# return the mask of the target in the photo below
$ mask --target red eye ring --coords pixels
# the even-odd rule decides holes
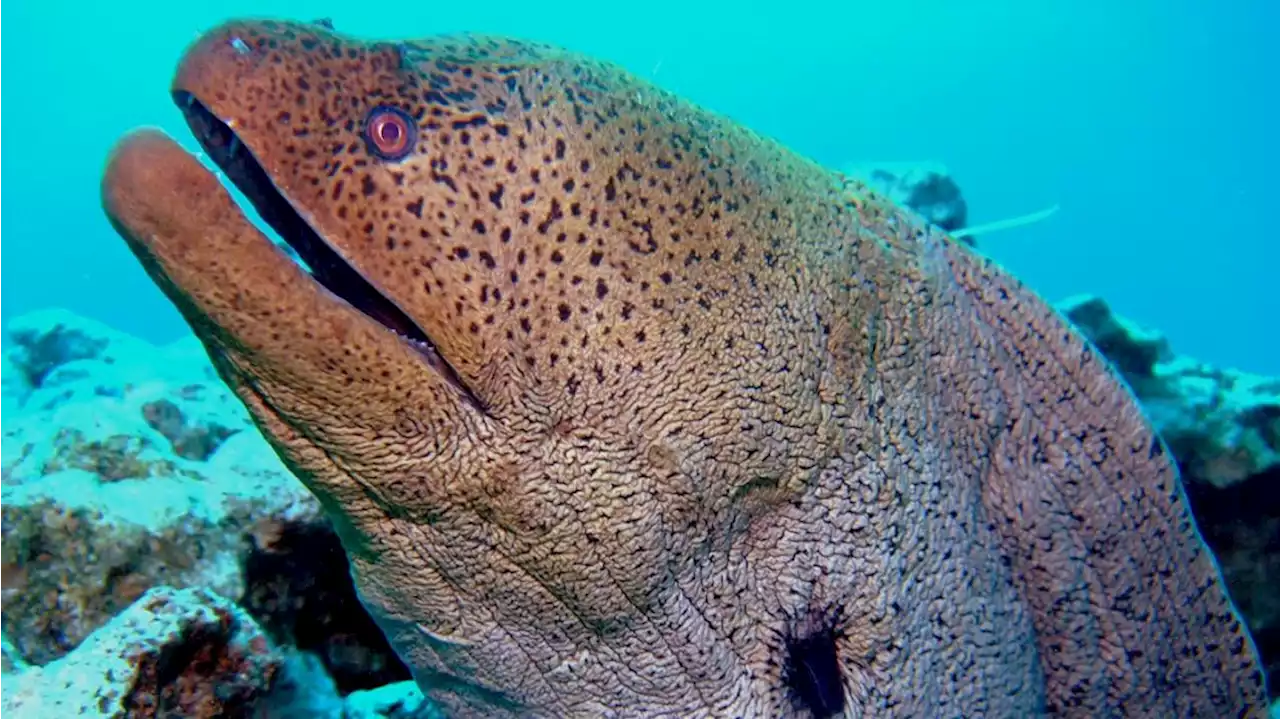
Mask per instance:
[[[411,117],[398,107],[380,106],[372,109],[369,113],[364,124],[364,136],[370,152],[383,160],[397,161],[412,153],[416,139],[416,126]]]

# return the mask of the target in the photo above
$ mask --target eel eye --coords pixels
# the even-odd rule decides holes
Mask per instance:
[[[365,123],[365,138],[372,153],[384,160],[399,160],[410,154],[414,145],[415,124],[405,112],[396,107],[380,106],[370,111]]]

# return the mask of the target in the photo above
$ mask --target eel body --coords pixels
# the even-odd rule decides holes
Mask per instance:
[[[157,130],[138,130],[119,142],[104,171],[103,204],[113,224],[188,322],[280,456],[326,507],[347,551],[361,597],[430,698],[453,716],[906,717],[1265,717],[1260,662],[1189,511],[1174,463],[1126,388],[1096,352],[1040,299],[1001,269],[877,195],[750,131],[602,62],[537,43],[468,34],[403,42],[361,41],[315,23],[231,21],[204,34],[181,59],[171,91],[203,148],[307,266],[296,264],[249,221],[215,174]]]

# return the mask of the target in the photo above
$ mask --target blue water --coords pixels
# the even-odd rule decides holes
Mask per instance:
[[[340,31],[387,37],[470,29],[540,38],[612,59],[831,166],[865,160],[937,160],[949,165],[967,195],[974,225],[1061,204],[1051,221],[983,238],[984,248],[1051,300],[1082,291],[1103,294],[1121,313],[1166,332],[1179,350],[1212,362],[1280,375],[1280,253],[1275,222],[1280,201],[1280,94],[1279,3],[1269,0],[1204,1],[1168,0],[987,0],[749,4],[741,2],[402,2],[276,1],[104,3],[10,0],[3,24],[3,148],[3,317],[50,305],[64,306],[153,340],[172,339],[187,329],[109,227],[98,208],[98,180],[105,154],[118,135],[139,124],[159,125],[196,149],[166,91],[178,54],[197,32],[229,16],[248,14],[332,19]]]

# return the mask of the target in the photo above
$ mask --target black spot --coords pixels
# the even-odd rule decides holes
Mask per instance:
[[[456,130],[479,127],[484,126],[488,121],[486,117],[482,114],[478,114],[469,118],[456,120],[452,121],[452,128]]]
[[[809,633],[787,639],[784,649],[784,680],[795,701],[808,710],[815,719],[826,719],[840,714],[844,707],[844,689],[836,649],[837,633],[833,626],[819,626]]]
[[[449,176],[440,174],[433,169],[431,172],[431,177],[432,181],[446,186],[456,193],[458,190],[457,186],[454,180]]]

